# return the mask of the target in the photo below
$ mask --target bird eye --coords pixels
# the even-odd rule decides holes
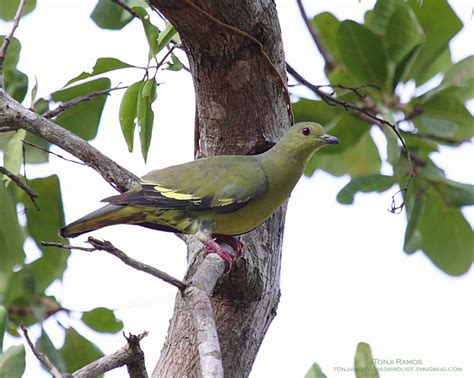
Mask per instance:
[[[301,129],[301,134],[305,136],[311,135],[310,134],[310,129],[307,127],[305,127]]]

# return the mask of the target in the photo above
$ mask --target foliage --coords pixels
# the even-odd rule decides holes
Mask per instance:
[[[334,87],[338,99],[356,104],[395,123],[401,132],[411,156],[409,160],[391,129],[383,128],[387,143],[387,162],[392,168],[393,174],[381,174],[384,153],[375,144],[371,132],[376,127],[341,107],[330,106],[323,101],[301,98],[293,104],[295,121],[315,121],[323,124],[343,142],[339,148],[320,151],[308,164],[305,174],[312,175],[318,168],[336,176],[351,175],[351,181],[336,195],[339,203],[352,204],[358,192],[384,192],[396,185],[402,190],[408,220],[404,242],[405,253],[413,253],[421,249],[442,271],[452,275],[461,275],[471,267],[473,234],[461,210],[463,206],[474,205],[474,186],[448,180],[431,158],[445,145],[457,147],[474,136],[472,118],[465,104],[474,94],[474,64],[472,56],[456,63],[451,62],[448,44],[463,26],[445,0],[419,1],[379,0],[374,9],[366,13],[364,24],[339,20],[330,13],[317,14],[312,21],[317,28],[325,46],[337,63],[336,69],[326,71],[329,83],[355,87],[368,84],[378,86],[362,89],[364,97],[348,89]],[[173,51],[180,39],[170,23],[161,30],[153,23],[144,0],[124,0],[133,14],[109,0],[99,0],[90,17],[99,28],[118,30],[133,22],[140,23],[149,47],[141,68],[112,57],[99,57],[91,71],[76,75],[48,98],[36,98],[38,83],[33,86],[29,105],[40,115],[63,106],[63,111],[53,115],[51,120],[87,140],[95,139],[108,92],[115,89],[106,74],[119,70],[134,70],[138,75],[123,93],[118,120],[128,150],[132,152],[138,134],[142,155],[146,161],[151,142],[154,118],[153,105],[157,98],[159,69],[180,70],[184,67]],[[65,224],[59,178],[55,175],[28,180],[28,185],[38,193],[37,209],[29,197],[7,179],[0,183],[0,301],[9,313],[9,321],[0,306],[0,350],[5,330],[14,335],[19,324],[38,324],[64,309],[56,299],[45,293],[52,283],[63,278],[69,252],[47,249],[41,245],[41,240],[58,241],[57,230]],[[74,328],[64,328],[66,335],[64,345],[58,350],[43,327],[36,346],[65,371],[71,372],[102,355],[101,351]],[[27,141],[48,151],[49,143],[23,131],[0,133],[0,147],[6,168],[18,176],[24,164],[40,164],[48,161],[48,153],[23,142]],[[29,83],[27,75],[18,70],[21,48],[20,40],[13,38],[3,66],[5,86],[8,93],[20,102],[25,102]],[[117,333],[124,327],[110,309],[97,308],[80,314],[82,324],[100,333]],[[24,366],[24,347],[12,347],[0,355],[0,376],[5,371],[21,376]],[[354,365],[366,367],[371,357],[367,344],[359,344]],[[0,9],[0,19],[12,20],[19,0],[13,0]],[[37,246],[39,257],[30,263],[25,261],[24,245],[27,240]],[[400,93],[408,82],[416,84],[415,95],[407,102],[400,102]],[[316,363],[308,372],[307,377],[325,377]],[[37,2],[29,0],[26,12],[32,12]],[[429,90],[420,87],[428,82]]]
[[[3,350],[3,340],[5,333],[7,325],[8,319],[7,311],[4,307],[0,305],[0,377],[21,378],[25,369],[25,349],[23,345],[14,346],[10,346],[7,350]]]
[[[369,344],[363,342],[359,342],[357,346],[356,353],[354,359],[354,370],[356,378],[379,378],[379,374],[374,362],[372,355],[371,349]],[[317,362],[313,363],[313,364],[305,375],[305,378],[325,378],[327,377]]]
[[[464,102],[473,98],[474,68],[472,55],[457,63],[451,62],[448,44],[463,26],[446,1],[434,0],[430,2],[379,0],[373,10],[367,12],[363,25],[352,21],[340,21],[328,13],[316,15],[313,20],[327,49],[338,63],[336,68],[326,72],[329,83],[334,85],[335,96],[344,101],[354,103],[373,114],[378,114],[396,125],[408,147],[410,161],[396,136],[387,126],[382,126],[387,142],[387,161],[393,169],[393,175],[381,175],[383,152],[376,147],[370,131],[376,127],[342,107],[329,106],[321,100],[299,99],[293,106],[296,120],[315,120],[325,124],[330,133],[339,137],[342,142],[340,149],[324,150],[315,155],[306,169],[306,175],[312,175],[318,168],[337,176],[350,175],[352,179],[336,197],[341,204],[353,204],[356,192],[383,192],[398,184],[401,191],[396,207],[406,204],[407,224],[404,247],[406,254],[422,250],[438,268],[451,275],[461,275],[468,271],[472,263],[473,234],[461,211],[462,206],[472,205],[474,200],[474,186],[450,181],[433,161],[431,155],[447,145],[457,147],[474,136],[474,124]],[[400,101],[400,93],[409,81],[416,85],[415,94],[406,102]],[[368,87],[354,92],[343,87],[358,87],[362,85],[375,85],[378,89]],[[430,89],[420,88],[425,83]]]

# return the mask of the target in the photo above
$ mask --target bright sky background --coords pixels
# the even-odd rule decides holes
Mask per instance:
[[[473,271],[456,279],[442,273],[420,252],[407,256],[402,249],[406,215],[393,215],[387,211],[395,188],[379,195],[358,195],[353,206],[340,206],[335,199],[336,193],[349,181],[348,176],[338,179],[319,171],[312,178],[303,178],[292,193],[286,225],[281,278],[281,299],[277,315],[263,343],[252,372],[251,377],[302,377],[315,360],[329,377],[354,377],[353,373],[334,371],[339,367],[352,367],[356,344],[362,340],[370,344],[376,359],[422,359],[422,367],[457,367],[463,370],[457,373],[382,373],[382,377],[416,377],[463,378],[472,377],[473,333]],[[134,22],[122,32],[101,31],[89,18],[96,0],[66,1],[40,0],[35,12],[23,19],[16,35],[22,43],[20,69],[39,82],[39,95],[46,95],[62,87],[69,79],[85,70],[90,70],[98,57],[115,57],[136,65],[145,66],[148,48],[139,22]],[[147,330],[151,334],[142,341],[149,372],[153,369],[166,334],[176,292],[173,287],[125,266],[113,257],[99,252],[91,254],[75,251],[70,259],[63,283],[53,285],[48,292],[58,296],[63,306],[81,312],[100,306],[111,307],[125,324],[125,331],[135,333]],[[158,100],[155,106],[155,129],[148,163],[144,165],[137,144],[134,154],[128,153],[119,129],[118,110],[121,94],[116,93],[107,100],[99,135],[91,144],[139,176],[153,169],[192,160],[193,154],[194,97],[191,76],[185,72],[175,73],[163,71],[159,76]],[[185,266],[185,246],[174,235],[128,226],[116,226],[92,233],[95,237],[109,240],[136,259],[153,265],[177,277],[183,277]],[[67,221],[72,221],[100,206],[99,200],[114,193],[113,189],[90,169],[50,157],[52,164],[28,169],[31,177],[56,173],[60,176]],[[321,59],[302,22],[294,0],[277,0],[287,59],[302,75],[316,83],[324,83]],[[471,144],[459,149],[444,148],[436,160],[452,179],[473,183],[473,149]],[[453,58],[457,61],[473,53],[472,1],[449,1],[466,27],[451,45]],[[306,1],[309,15],[329,10],[340,19],[350,18],[361,22],[365,10],[372,8],[374,1],[347,1],[325,3]],[[64,325],[71,324],[101,347],[105,353],[112,353],[124,344],[122,336],[98,335],[78,323],[79,313],[73,313],[72,319],[63,314],[57,317]],[[113,75],[114,83],[131,84],[141,78],[142,72],[125,70]],[[29,353],[26,377],[50,376],[38,368],[33,356]],[[56,330],[55,319],[49,319],[44,326],[57,336],[56,345],[61,346],[63,335]],[[107,376],[114,377],[126,376],[126,370],[117,370]],[[11,24],[0,23],[0,34],[5,34]],[[36,259],[39,253],[30,247],[29,260]],[[374,133],[375,138],[383,143],[380,133]],[[474,220],[474,212],[469,208],[469,219]],[[80,245],[84,238],[75,239],[74,244]],[[31,335],[37,338],[39,330],[32,330]],[[21,342],[9,338],[6,344]]]

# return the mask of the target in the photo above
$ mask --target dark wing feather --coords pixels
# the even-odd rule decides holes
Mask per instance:
[[[219,156],[198,160],[188,163],[151,172],[143,177],[141,186],[123,194],[107,198],[102,201],[118,205],[130,205],[166,209],[189,210],[212,210],[218,213],[232,212],[247,205],[249,201],[262,195],[267,189],[268,184],[265,174],[258,161],[250,156]]]

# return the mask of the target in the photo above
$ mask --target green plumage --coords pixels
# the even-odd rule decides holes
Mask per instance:
[[[197,235],[203,242],[207,242],[214,235],[239,235],[250,231],[265,221],[290,195],[311,156],[324,145],[339,143],[337,139],[324,133],[324,129],[316,123],[305,122],[294,125],[275,146],[263,154],[250,156],[219,156],[201,159],[184,164],[153,171],[142,177],[140,185],[123,194],[110,197],[104,200],[108,205],[72,223],[60,230],[61,236],[72,237],[110,225],[125,223],[134,224],[166,231]]]

